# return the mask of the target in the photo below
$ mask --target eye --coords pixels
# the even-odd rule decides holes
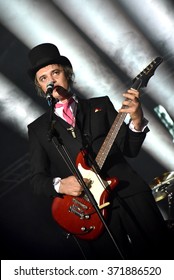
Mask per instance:
[[[42,78],[41,76],[39,80],[42,82],[44,82],[46,80],[46,76],[42,76]]]
[[[57,69],[53,71],[53,75],[57,75],[56,76],[60,75],[60,73],[64,70]]]

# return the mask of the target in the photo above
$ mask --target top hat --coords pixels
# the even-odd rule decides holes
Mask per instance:
[[[44,43],[34,47],[34,48],[30,50],[29,54],[29,58],[31,65],[30,70],[29,68],[28,73],[33,80],[35,77],[36,72],[43,67],[44,67],[51,64],[60,64],[64,66],[68,66],[72,68],[72,65],[68,58],[64,56],[61,56],[59,51],[57,47],[53,44],[49,43]]]

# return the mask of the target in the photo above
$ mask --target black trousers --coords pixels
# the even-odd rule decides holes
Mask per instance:
[[[117,196],[113,199],[112,206],[112,210],[109,218],[107,222],[109,230],[115,241],[114,243],[106,230],[104,232],[98,239],[90,242],[79,241],[79,243],[87,254],[87,258],[94,259],[140,259],[144,260],[165,259],[163,260],[169,259],[174,247],[173,242],[174,239],[168,229],[151,192],[144,192],[124,199]]]

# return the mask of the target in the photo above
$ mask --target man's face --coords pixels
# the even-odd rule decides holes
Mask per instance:
[[[69,86],[67,78],[66,79],[64,71],[61,65],[55,64],[51,64],[49,65],[44,67],[37,71],[36,76],[37,81],[42,90],[46,93],[48,83],[52,82],[54,83],[54,87],[52,95],[55,99],[63,100],[67,97],[61,94],[61,90],[59,90],[59,87],[63,87],[66,90],[68,90],[68,86]]]

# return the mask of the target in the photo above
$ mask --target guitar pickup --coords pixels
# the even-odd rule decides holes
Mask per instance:
[[[73,202],[82,207],[83,209],[87,210],[88,209],[88,205],[87,207],[86,205],[82,203],[78,200],[75,198],[73,198]]]

